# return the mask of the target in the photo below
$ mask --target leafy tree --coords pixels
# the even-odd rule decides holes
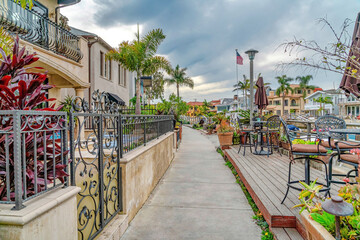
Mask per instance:
[[[239,81],[237,84],[233,85],[234,89],[233,92],[238,91],[242,91],[243,93],[244,98],[246,106],[246,110],[248,108],[247,105],[247,92],[250,88],[250,80],[245,76],[247,75],[243,75],[244,80],[242,81],[244,82]]]
[[[292,67],[300,67],[307,70],[322,70],[329,71],[341,74],[341,75],[351,77],[360,80],[360,60],[358,56],[360,49],[356,44],[352,45],[352,39],[348,31],[349,26],[354,22],[349,19],[345,19],[340,30],[341,31],[336,31],[329,21],[323,18],[318,21],[323,24],[332,32],[332,39],[328,37],[329,43],[325,45],[321,45],[314,40],[307,41],[309,40],[293,38],[294,40],[286,42],[280,45],[284,50],[284,52],[290,55],[295,55],[295,58],[289,62],[285,62],[278,64],[278,68],[285,69]]]
[[[17,3],[21,2],[20,3],[21,7],[25,9],[27,5],[30,9],[33,7],[33,0],[12,0]]]
[[[299,87],[296,87],[295,90],[301,90],[303,95],[302,96],[303,99],[305,99],[307,95],[307,91],[309,90],[313,90],[317,87],[314,85],[309,85],[309,83],[313,78],[313,76],[312,75],[308,75],[306,76],[297,76],[295,80],[299,82]]]
[[[327,97],[323,97],[322,93],[321,96],[315,99],[314,98],[314,102],[316,102],[320,103],[320,107],[318,111],[322,113],[322,115],[324,115],[325,105],[325,104],[329,104],[333,105],[333,103],[331,97],[325,96]]]
[[[177,89],[177,97],[181,97],[179,95],[179,88],[180,86],[184,86],[189,87],[193,89],[194,85],[194,81],[189,77],[186,76],[186,72],[187,68],[180,68],[180,66],[178,65],[173,69],[171,69],[169,75],[170,73],[171,78],[165,79],[165,81],[168,85],[172,85],[175,84]]]
[[[0,54],[0,58],[2,58],[5,52],[5,56],[12,55],[12,51],[14,40],[10,34],[3,28],[0,28],[0,48],[4,51],[3,55],[1,52]]]
[[[107,59],[112,59],[120,63],[120,65],[129,70],[136,73],[136,107],[135,114],[141,114],[140,99],[141,87],[140,80],[141,76],[148,75],[152,75],[161,69],[170,70],[170,63],[165,57],[156,55],[158,48],[165,37],[161,29],[154,29],[149,32],[144,36],[140,38],[139,29],[136,35],[136,39],[130,43],[131,42],[126,41],[122,42],[117,50],[112,50],[106,54]]]
[[[162,102],[157,104],[157,109],[164,114],[174,114],[175,119],[178,120],[179,120],[180,116],[185,114],[189,109],[189,107],[185,101],[183,101],[181,97],[176,97],[176,95],[174,94],[170,94],[168,102],[166,99],[162,99]]]
[[[276,90],[276,95],[280,97],[281,95],[282,99],[282,112],[284,115],[285,101],[285,95],[289,94],[289,92],[293,93],[294,91],[290,86],[290,82],[294,80],[293,79],[286,76],[287,75],[283,75],[281,76],[277,76],[276,78],[278,82],[279,86]]]
[[[157,72],[153,75],[152,82],[152,86],[150,87],[146,87],[146,89],[145,93],[149,101],[151,100],[158,99],[162,99],[164,94],[164,76],[162,72]]]

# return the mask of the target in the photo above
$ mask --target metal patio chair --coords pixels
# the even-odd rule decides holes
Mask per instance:
[[[245,155],[246,147],[249,147],[250,149],[251,154],[252,152],[252,146],[253,148],[252,139],[252,134],[254,131],[254,129],[246,129],[245,130],[244,125],[241,121],[239,117],[237,117],[237,121],[240,129],[240,137],[239,148],[238,153],[240,153],[242,147],[244,148],[243,155],[244,157]],[[241,138],[242,136],[244,139],[244,143],[242,143]],[[247,141],[248,139],[248,143]]]
[[[326,192],[325,196],[329,194],[330,195],[329,191],[330,189],[329,178],[326,163],[322,160],[317,158],[309,157],[314,155],[321,156],[327,156],[327,149],[319,144],[310,145],[300,144],[292,144],[292,139],[299,139],[299,132],[295,135],[290,133],[288,129],[287,124],[284,120],[280,118],[287,138],[290,144],[290,153],[289,157],[290,159],[287,185],[287,189],[284,197],[281,203],[282,205],[285,200],[288,194],[290,188],[300,191],[304,190],[296,185],[301,181],[307,183],[305,184],[310,184],[310,161],[320,162],[324,165],[325,171],[325,183],[316,182],[316,184],[325,186],[319,191]],[[291,180],[291,170],[292,164],[299,160],[305,159],[305,179]]]

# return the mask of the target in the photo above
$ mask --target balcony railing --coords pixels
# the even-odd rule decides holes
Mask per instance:
[[[74,61],[79,62],[82,57],[79,45],[79,38],[59,25],[53,22],[46,17],[32,10],[24,9],[12,0],[0,0],[0,26],[5,28],[11,32],[19,35],[19,37],[35,45],[63,56]]]

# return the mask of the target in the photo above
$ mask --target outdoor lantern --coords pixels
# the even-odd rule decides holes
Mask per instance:
[[[258,52],[259,51],[252,49],[247,50],[245,53],[248,54],[250,60],[254,60],[256,52],[257,54]]]
[[[354,213],[354,209],[352,205],[352,204],[345,202],[342,197],[338,196],[334,196],[330,199],[327,199],[322,205],[322,209],[326,212],[335,216],[336,232],[336,239],[339,240],[341,239],[340,234],[340,216],[348,216],[353,214]]]
[[[139,78],[141,79],[143,83],[143,87],[151,87],[152,85],[152,77],[150,76],[143,76]]]

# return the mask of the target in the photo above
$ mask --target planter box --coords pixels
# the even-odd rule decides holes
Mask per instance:
[[[310,220],[309,213],[305,211],[304,210],[301,214],[301,216],[302,222],[306,230],[308,240],[335,240],[335,239],[322,225],[311,219]]]
[[[233,136],[233,132],[227,132],[225,133],[217,133],[218,135],[219,142],[221,146],[228,146],[232,145]]]

